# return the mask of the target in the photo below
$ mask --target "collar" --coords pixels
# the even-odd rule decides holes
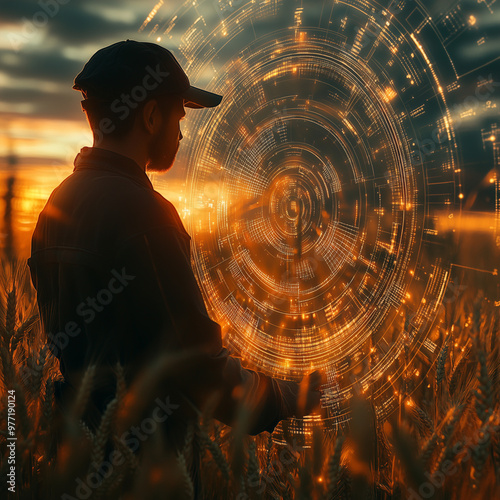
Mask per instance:
[[[85,169],[104,170],[113,172],[130,178],[148,188],[153,189],[151,182],[147,175],[135,161],[130,158],[112,151],[95,147],[83,147],[77,155],[74,161],[74,171]]]

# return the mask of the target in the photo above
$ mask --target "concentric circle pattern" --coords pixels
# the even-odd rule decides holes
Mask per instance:
[[[222,325],[226,345],[249,365],[279,378],[298,380],[313,369],[324,369],[328,375],[323,405],[327,413],[326,424],[336,426],[349,418],[349,399],[358,391],[369,395],[379,416],[388,416],[397,400],[402,377],[409,388],[417,386],[422,375],[414,362],[421,355],[432,361],[438,350],[430,333],[449,279],[449,265],[439,249],[449,235],[435,229],[435,219],[459,212],[460,183],[453,126],[442,81],[430,53],[408,19],[409,6],[404,3],[382,6],[366,1],[312,2],[306,6],[294,1],[245,2],[188,2],[156,32],[174,43],[180,38],[184,65],[192,81],[225,95],[217,109],[191,112],[186,133],[190,146],[180,157],[188,165],[186,207],[192,240],[193,264],[212,317]],[[417,146],[434,131],[443,138],[429,156]],[[203,8],[214,15],[211,22],[197,15]],[[297,432],[312,421],[295,422]]]

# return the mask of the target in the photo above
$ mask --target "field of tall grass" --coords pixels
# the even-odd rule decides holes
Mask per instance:
[[[313,432],[310,446],[304,447],[289,433],[287,422],[282,425],[283,442],[267,432],[253,437],[245,434],[237,423],[232,429],[203,414],[188,429],[182,451],[174,455],[165,452],[158,431],[147,435],[141,455],[136,455],[120,437],[133,420],[134,407],[157,373],[163,373],[171,358],[161,358],[138,383],[127,386],[120,366],[116,367],[116,397],[109,404],[97,429],[91,431],[81,420],[96,372],[91,367],[85,375],[71,411],[60,421],[54,402],[54,387],[60,377],[56,360],[46,345],[46,338],[40,327],[35,298],[25,261],[13,266],[3,263],[0,287],[1,428],[0,432],[2,489],[0,498],[23,499],[100,499],[192,499],[195,489],[190,472],[195,453],[201,456],[201,481],[203,498],[226,499],[421,499],[487,499],[500,498],[500,473],[499,350],[500,310],[489,298],[478,294],[475,300],[456,301],[444,327],[454,333],[445,337],[435,363],[428,367],[424,384],[432,390],[404,395],[397,409],[384,421],[379,420],[369,398],[354,397],[351,407],[351,421],[336,432],[318,423]],[[9,473],[13,457],[15,461],[15,492],[9,491]],[[56,447],[54,435],[60,436],[60,444]]]

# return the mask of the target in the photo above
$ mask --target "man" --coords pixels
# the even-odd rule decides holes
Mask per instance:
[[[221,101],[221,96],[193,87],[172,53],[156,44],[127,40],[99,50],[87,63],[75,80],[74,88],[84,95],[82,105],[94,135],[93,148],[83,148],[76,158],[74,172],[54,190],[40,215],[33,235],[30,268],[42,322],[65,380],[58,397],[62,404],[73,395],[87,367],[92,364],[98,366],[99,372],[85,419],[91,428],[97,428],[100,416],[116,392],[112,368],[118,361],[124,366],[129,383],[146,368],[156,353],[192,353],[165,382],[162,396],[167,395],[179,406],[167,421],[166,434],[172,448],[181,449],[186,424],[210,401],[214,402],[214,416],[226,424],[233,425],[240,401],[245,400],[250,415],[247,430],[250,434],[273,430],[281,419],[307,414],[319,406],[319,375],[306,377],[303,384],[272,379],[264,374],[245,369],[222,345],[220,326],[209,318],[190,264],[190,239],[173,205],[153,189],[145,171],[167,171],[173,164],[182,135],[179,123],[185,115],[185,108],[216,107]]]

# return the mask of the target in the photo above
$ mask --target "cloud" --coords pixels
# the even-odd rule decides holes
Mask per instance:
[[[11,39],[16,40],[15,44],[21,47],[38,37],[40,33],[44,34],[44,45],[55,42],[59,44],[70,45],[116,39],[126,37],[136,32],[141,24],[147,9],[143,2],[136,1],[122,2],[99,2],[70,0],[61,5],[57,0],[47,1],[17,0],[13,2],[3,2],[0,6],[0,19],[3,26],[7,25],[11,27]]]
[[[38,50],[27,50],[15,53],[5,50],[0,50],[0,70],[8,74],[12,78],[20,78],[32,80],[35,82],[39,80],[63,82],[69,84],[81,69],[83,65],[81,62],[66,58],[62,54],[53,52],[46,52]]]
[[[44,90],[25,88],[0,88],[0,103],[5,103],[4,108],[11,112],[16,110],[20,111],[25,110],[29,116],[40,118],[51,118],[75,120],[82,120],[82,111],[79,102],[81,98],[79,94],[72,90],[65,92],[48,92]],[[26,114],[22,112],[19,114]]]
[[[494,58],[498,57],[498,48],[500,45],[500,36],[493,34],[493,36],[486,38],[485,36],[486,41],[482,45],[478,45],[477,42],[468,44],[461,47],[462,56],[467,59],[475,61],[490,58],[493,60]]]
[[[73,0],[64,2],[52,1],[17,0],[0,3],[0,36],[5,40],[0,45],[0,79],[2,83],[0,93],[0,112],[35,117],[71,119],[80,118],[80,94],[72,90],[72,82],[90,56],[99,48],[126,38],[138,38],[138,29],[150,8],[147,2],[136,0],[109,0],[105,2]]]
[[[108,16],[103,16],[85,9],[61,9],[60,13],[52,19],[48,28],[48,32],[50,36],[55,37],[63,43],[67,43],[74,44],[82,42],[86,42],[91,38],[95,40],[106,40],[124,36],[136,33],[141,20],[136,16],[129,20],[119,19],[113,19]]]
[[[38,4],[33,2],[29,0],[17,0],[14,2],[2,2],[0,9],[2,22],[21,22],[23,17],[31,18],[35,12],[39,11],[41,8]]]

